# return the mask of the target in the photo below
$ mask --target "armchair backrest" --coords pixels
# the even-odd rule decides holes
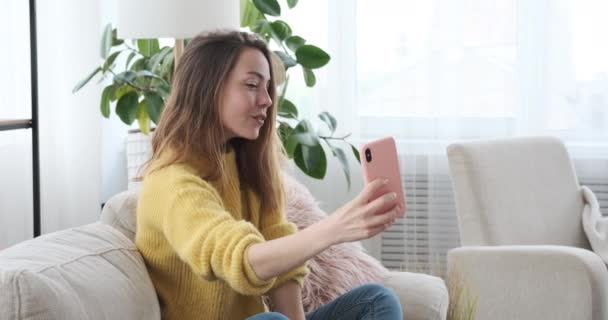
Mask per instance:
[[[447,150],[457,210],[462,245],[563,245],[590,248],[581,224],[581,215],[584,204],[572,162],[564,145],[559,139],[551,137],[527,137],[457,143],[450,145]]]

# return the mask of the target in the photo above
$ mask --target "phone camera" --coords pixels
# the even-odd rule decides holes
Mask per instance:
[[[370,149],[368,148],[366,148],[365,151],[365,155],[367,162],[371,162],[372,158],[372,154]]]

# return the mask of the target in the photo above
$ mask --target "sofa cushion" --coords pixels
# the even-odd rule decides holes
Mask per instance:
[[[97,222],[92,224],[47,234],[37,238],[23,242],[0,252],[0,315],[5,319],[160,319],[159,305],[155,292],[142,258],[133,243],[116,230],[108,225]]]

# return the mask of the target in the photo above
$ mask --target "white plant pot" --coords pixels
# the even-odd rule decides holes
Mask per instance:
[[[127,159],[128,181],[128,190],[133,191],[139,191],[141,187],[141,181],[136,181],[134,180],[138,175],[144,173],[140,171],[145,163],[152,157],[152,146],[151,142],[153,133],[149,133],[148,135],[142,133],[138,130],[129,130],[129,133],[127,137],[126,150]]]

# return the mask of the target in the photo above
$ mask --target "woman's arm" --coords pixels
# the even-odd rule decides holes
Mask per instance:
[[[140,201],[148,216],[147,223],[162,230],[164,237],[181,260],[189,266],[194,273],[209,281],[222,279],[234,290],[241,294],[259,296],[269,291],[274,284],[275,279],[259,279],[251,266],[247,257],[247,249],[255,243],[261,243],[266,240],[254,225],[244,220],[237,220],[224,208],[220,196],[212,186],[197,176],[183,170],[178,167],[174,167],[148,178],[148,187],[140,197]]]
[[[274,306],[276,311],[286,316],[291,320],[305,320],[305,314],[303,309],[301,293],[301,288],[297,281],[293,280],[289,280],[269,292],[269,296]]]
[[[246,255],[253,270],[260,279],[269,279],[280,275],[296,267],[327,248],[335,244],[369,238],[383,231],[393,223],[397,217],[396,204],[396,195],[392,193],[385,194],[369,203],[369,200],[387,181],[378,179],[367,185],[363,191],[353,200],[326,218],[300,231],[288,236],[252,245],[248,247]]]

